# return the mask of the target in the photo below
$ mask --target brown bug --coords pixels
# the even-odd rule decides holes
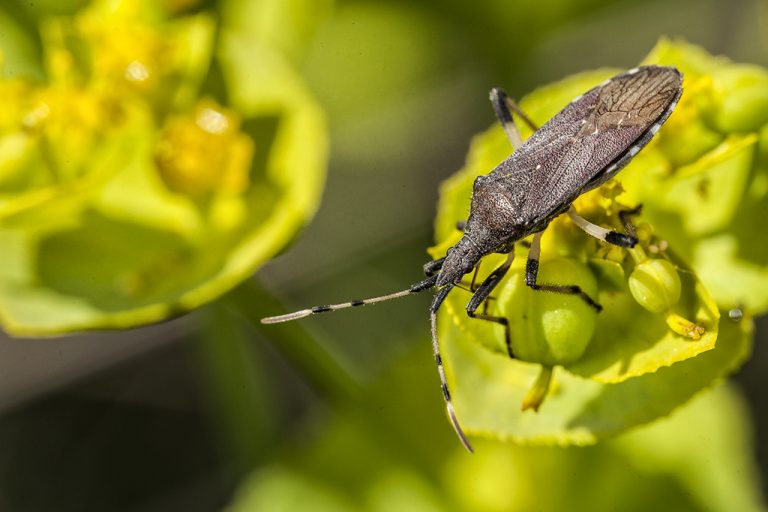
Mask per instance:
[[[436,288],[430,311],[433,351],[449,416],[461,441],[468,450],[472,449],[458,422],[451,400],[439,348],[436,325],[436,312],[453,288],[460,283],[464,275],[473,271],[484,256],[493,253],[508,254],[506,261],[489,275],[474,292],[466,308],[468,316],[504,325],[508,355],[515,356],[506,318],[476,312],[508,271],[513,260],[515,243],[532,234],[526,267],[526,284],[536,290],[576,295],[600,312],[601,306],[576,285],[539,283],[537,279],[541,234],[555,217],[565,213],[586,233],[610,244],[631,248],[638,242],[633,235],[616,232],[591,223],[577,214],[572,205],[578,196],[600,185],[617,173],[649,142],[672,113],[682,93],[682,75],[676,68],[652,65],[635,68],[609,79],[573,100],[561,111],[539,129],[500,88],[493,89],[490,94],[492,105],[514,149],[513,153],[488,174],[476,178],[473,188],[469,217],[465,224],[463,237],[442,257],[423,266],[427,278],[402,291],[367,299],[314,307],[279,316],[261,319],[266,324],[288,321],[319,313],[376,303]],[[533,135],[523,143],[512,116],[513,111],[534,130]]]

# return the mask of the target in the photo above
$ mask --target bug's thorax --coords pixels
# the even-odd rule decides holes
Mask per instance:
[[[492,174],[477,177],[474,182],[469,215],[465,232],[476,244],[480,246],[484,253],[495,252],[499,246],[518,236],[522,228],[521,208],[523,200],[523,188],[515,180],[501,179]]]
[[[515,198],[504,183],[489,176],[479,176],[474,183],[469,217],[464,230],[464,236],[452,247],[447,251],[445,260],[437,282],[437,286],[459,283],[464,275],[472,271],[483,256],[496,252],[507,253],[514,242],[520,239],[525,231],[521,225]]]

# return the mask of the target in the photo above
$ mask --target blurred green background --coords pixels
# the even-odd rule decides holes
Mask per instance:
[[[283,45],[326,113],[332,138],[327,183],[317,216],[282,255],[263,267],[256,278],[216,303],[175,321],[129,331],[43,340],[0,339],[0,505],[1,511],[170,510],[495,510],[758,510],[768,481],[768,414],[763,390],[768,388],[768,322],[759,319],[755,353],[730,386],[698,399],[674,418],[593,448],[518,448],[481,442],[475,457],[462,453],[444,416],[428,340],[427,297],[415,297],[380,306],[306,321],[281,330],[264,331],[253,322],[266,314],[402,289],[418,279],[430,244],[439,183],[462,166],[471,137],[494,122],[486,91],[500,85],[516,98],[541,85],[578,71],[604,66],[633,67],[662,36],[680,37],[738,61],[768,65],[768,3],[757,0],[692,0],[386,1],[290,1],[291,7],[301,11],[302,31]],[[7,55],[37,55],[36,23],[45,13],[75,11],[83,2],[6,1],[0,8],[0,42],[12,73],[30,72]],[[259,8],[271,2],[191,2],[191,9],[208,10],[246,29],[259,26]],[[267,33],[280,41],[281,27],[268,27]],[[26,39],[13,37],[14,30],[34,35]]]

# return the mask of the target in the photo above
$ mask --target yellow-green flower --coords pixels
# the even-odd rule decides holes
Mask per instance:
[[[661,213],[661,204],[676,204],[680,213],[699,209],[700,190],[693,188],[670,193],[671,184],[680,173],[710,173],[721,181],[738,164],[729,159],[737,149],[754,144],[755,134],[721,134],[711,127],[753,129],[760,114],[749,116],[732,97],[727,103],[713,100],[715,77],[686,70],[686,59],[706,60],[700,49],[662,42],[646,61],[678,66],[685,74],[683,101],[658,136],[616,179],[576,200],[575,208],[591,221],[618,230],[625,229],[619,213],[643,206],[642,213],[632,216],[641,242],[631,250],[618,249],[584,235],[565,215],[552,221],[542,240],[541,281],[579,285],[602,304],[604,310],[597,315],[577,297],[531,291],[524,284],[526,249],[520,246],[507,278],[499,285],[489,310],[509,318],[516,360],[508,359],[501,326],[468,318],[464,310],[470,294],[456,291],[448,299],[440,318],[440,334],[457,410],[466,432],[532,443],[586,444],[665,415],[718,378],[734,369],[747,356],[751,339],[751,322],[748,318],[737,325],[722,320],[716,303],[725,304],[717,288],[713,297],[697,276],[700,265],[688,249],[696,231]],[[474,140],[465,167],[443,185],[436,226],[438,245],[430,251],[435,258],[456,240],[455,222],[466,218],[474,177],[488,172],[512,151],[501,128],[494,127]],[[615,74],[618,70],[600,70],[576,75],[536,91],[522,100],[521,106],[538,125],[547,121],[573,98]],[[719,199],[715,188],[708,197],[708,207],[723,210],[722,201],[740,201],[728,191]],[[750,80],[745,80],[745,100],[754,106],[761,101]],[[483,259],[480,279],[499,264],[501,256]]]
[[[768,311],[768,237],[764,236],[759,220],[768,206],[768,70],[758,66],[734,63],[723,57],[713,57],[697,47],[680,42],[661,41],[645,61],[676,65],[685,74],[683,98],[655,146],[638,156],[638,164],[626,169],[621,178],[628,191],[628,199],[643,203],[645,217],[663,239],[692,266],[717,303],[724,308],[744,308],[749,315],[756,315]]]
[[[239,45],[231,43],[239,32],[217,22],[206,12],[172,17],[162,3],[145,0],[96,0],[73,17],[48,19],[40,26],[46,81],[0,79],[0,90],[9,105],[0,115],[0,318],[3,328],[16,335],[45,335],[83,329],[132,326],[160,320],[211,301],[253,273],[257,266],[280,250],[315,209],[323,180],[327,137],[322,114],[280,51],[254,56],[244,65]],[[214,60],[221,79],[212,87],[205,82]],[[247,67],[256,65],[268,80],[247,73]]]

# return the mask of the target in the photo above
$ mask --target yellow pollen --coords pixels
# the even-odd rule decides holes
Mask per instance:
[[[28,129],[35,128],[49,116],[51,112],[50,106],[46,103],[41,103],[25,115],[22,122],[24,127]]]
[[[150,74],[149,69],[142,63],[138,61],[134,60],[126,67],[124,74],[125,78],[129,81],[134,82],[141,82],[145,81],[149,78]]]
[[[229,128],[229,121],[226,115],[216,110],[209,108],[204,108],[199,111],[196,120],[198,127],[207,132],[213,134],[221,134],[226,132]]]

